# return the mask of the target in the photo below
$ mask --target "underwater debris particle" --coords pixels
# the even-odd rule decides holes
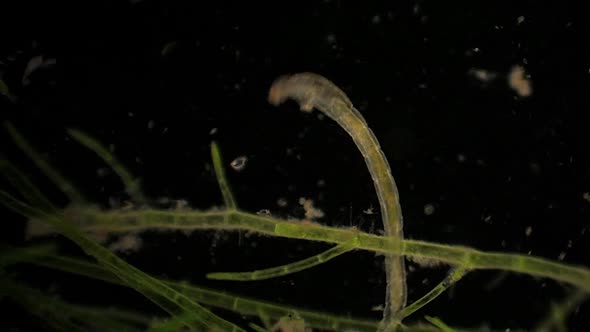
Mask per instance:
[[[381,305],[376,305],[371,307],[370,310],[373,311],[384,311],[384,305],[380,304]]]
[[[138,251],[142,245],[142,241],[137,234],[128,234],[123,236],[122,236],[116,241],[109,245],[108,247],[111,251],[126,252]]]
[[[511,68],[510,74],[509,72],[508,77],[508,83],[511,88],[521,97],[529,97],[532,93],[532,87],[530,79],[526,75],[523,66],[516,65]]]
[[[431,259],[430,259],[423,257],[416,256],[412,257],[408,257],[408,261],[409,260],[414,263],[421,267],[428,268],[430,268],[442,266],[446,263]],[[428,279],[424,279],[427,280],[428,282]]]
[[[488,82],[492,80],[496,77],[496,73],[483,69],[471,68],[468,73],[478,80],[482,82]]]
[[[435,211],[435,209],[434,205],[430,204],[426,204],[424,207],[424,214],[428,216],[432,215]]]
[[[463,154],[458,154],[457,157],[457,161],[460,163],[462,163],[466,161],[466,156]]]
[[[532,227],[530,226],[528,226],[525,230],[525,234],[527,237],[531,235],[532,231]]]
[[[31,83],[29,78],[32,73],[39,69],[48,67],[56,64],[56,59],[52,58],[44,59],[43,55],[39,55],[32,58],[28,62],[24,71],[23,76],[21,81],[23,85],[27,85]]]
[[[565,251],[561,251],[563,252],[559,252],[561,253],[559,254],[557,259],[560,261],[563,261],[564,260],[566,256],[566,252]]]
[[[241,171],[245,168],[247,161],[247,157],[245,156],[242,156],[238,157],[231,162],[230,165],[235,171]]]
[[[173,52],[175,51],[178,45],[177,41],[171,41],[164,45],[161,51],[161,55],[164,56],[168,56]]]
[[[537,176],[541,174],[541,167],[538,163],[534,162],[531,162],[529,166],[530,168],[531,173],[532,173]]]
[[[518,17],[516,21],[517,25],[519,25],[524,22],[525,18],[525,17],[521,15],[521,16]]]
[[[96,172],[98,177],[100,178],[104,178],[105,177],[111,173],[109,168],[103,167],[99,168],[98,168]]]
[[[323,217],[324,215],[323,211],[314,207],[314,203],[313,200],[304,198],[305,197],[301,197],[300,199],[299,197],[299,204],[302,205],[305,211],[305,218],[311,220]]]
[[[303,319],[298,316],[300,315],[296,314],[289,314],[279,319],[276,324],[272,327],[271,331],[276,332],[307,332],[312,330],[306,328],[305,323]]]
[[[257,215],[270,216],[271,214],[270,210],[268,209],[262,209],[256,212]]]
[[[177,210],[181,211],[183,210],[187,210],[188,206],[188,201],[181,199],[177,200],[175,200],[175,204],[174,209]]]
[[[590,202],[590,193],[588,192],[584,192],[582,196],[584,200],[587,200],[585,201]]]
[[[288,201],[284,198],[279,198],[277,201],[277,205],[280,207],[286,207],[288,205]]]
[[[336,36],[333,34],[328,34],[325,39],[326,39],[326,43],[327,42],[330,44],[334,44],[336,41]]]
[[[215,127],[210,130],[209,135],[213,135],[217,133],[218,129],[219,128]]]
[[[373,207],[370,207],[365,210],[363,210],[363,213],[369,215],[373,215],[377,213],[375,212]]]

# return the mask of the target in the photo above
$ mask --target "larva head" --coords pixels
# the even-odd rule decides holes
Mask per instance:
[[[286,76],[281,76],[274,81],[269,91],[268,100],[269,103],[275,106],[277,106],[285,101],[289,97],[286,91],[286,85],[288,77]]]

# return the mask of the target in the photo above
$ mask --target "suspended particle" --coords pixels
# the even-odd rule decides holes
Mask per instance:
[[[434,205],[430,204],[426,204],[424,207],[424,214],[428,216],[432,215],[434,213],[435,209]]]
[[[493,80],[497,75],[496,73],[486,70],[486,69],[473,68],[469,70],[469,74],[471,75],[478,80],[482,82],[489,82]]]
[[[177,41],[171,41],[164,45],[164,46],[161,51],[161,55],[164,56],[168,56],[176,50],[178,45]]]
[[[373,311],[383,311],[384,309],[384,305],[381,304],[379,305],[372,306],[370,310]]]
[[[270,210],[266,209],[262,209],[255,213],[258,215],[268,216],[272,215],[271,214]]]
[[[532,231],[532,227],[530,226],[528,226],[525,230],[525,234],[527,237],[531,235]]]
[[[209,135],[213,135],[217,133],[218,129],[217,127],[213,128],[212,128],[209,133]]]
[[[279,198],[277,201],[277,205],[280,207],[286,207],[288,204],[287,200],[284,198]]]
[[[108,247],[111,251],[116,251],[126,253],[135,252],[141,249],[143,243],[141,239],[137,234],[131,234],[123,235],[116,241],[110,244]]]
[[[305,218],[311,220],[318,218],[322,218],[324,216],[324,212],[318,208],[314,207],[314,203],[313,200],[304,198],[305,197],[301,197],[300,199],[299,197],[299,204],[303,206],[305,213]]]
[[[245,156],[242,156],[238,157],[231,162],[230,165],[235,171],[241,171],[245,168],[247,161],[247,157]]]
[[[514,65],[511,69],[510,73],[508,75],[508,83],[511,88],[521,97],[529,97],[532,93],[532,84],[530,79],[526,73],[523,67],[518,65]]]
[[[370,207],[365,210],[363,210],[363,213],[369,215],[373,215],[377,213],[375,212],[373,207]]]

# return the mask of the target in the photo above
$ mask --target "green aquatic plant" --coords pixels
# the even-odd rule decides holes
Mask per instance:
[[[44,320],[52,329],[64,331],[101,330],[124,331],[244,331],[248,329],[260,331],[302,332],[312,330],[345,331],[392,331],[396,330],[421,331],[458,331],[438,317],[425,317],[417,323],[405,324],[404,320],[418,311],[473,270],[492,269],[517,272],[571,284],[574,290],[569,298],[552,306],[551,312],[537,324],[537,330],[565,329],[564,322],[575,307],[587,299],[590,288],[590,269],[527,255],[487,252],[462,246],[403,239],[401,211],[396,187],[387,161],[367,123],[342,91],[321,76],[306,73],[280,78],[274,83],[269,95],[270,103],[278,104],[288,98],[298,101],[302,110],[307,111],[317,108],[341,125],[351,136],[364,157],[376,187],[386,234],[382,236],[363,232],[355,228],[337,228],[310,222],[290,221],[244,211],[238,207],[225,174],[221,152],[215,141],[210,145],[213,167],[226,208],[204,211],[185,209],[162,209],[151,206],[135,177],[99,142],[83,132],[69,129],[69,135],[100,158],[118,175],[134,205],[129,207],[106,210],[95,207],[74,185],[43,158],[9,122],[4,127],[16,144],[51,181],[68,197],[70,204],[65,207],[58,206],[44,195],[19,169],[6,160],[0,160],[0,171],[16,192],[0,191],[0,203],[27,218],[29,223],[43,223],[49,225],[46,230],[59,233],[78,245],[92,260],[71,257],[60,254],[54,245],[32,245],[21,248],[3,248],[0,258],[0,296],[8,298]],[[92,237],[96,233],[110,234],[164,229],[194,231],[213,230],[246,231],[270,236],[331,243],[333,247],[314,256],[285,265],[247,272],[210,272],[207,278],[242,282],[268,279],[306,270],[354,250],[369,251],[386,256],[387,294],[383,321],[375,321],[303,309],[240,296],[183,282],[156,278],[132,266]],[[124,309],[98,308],[70,303],[50,296],[20,281],[15,276],[16,267],[23,263],[43,266],[132,288],[164,310],[168,316],[155,318],[147,314]],[[406,279],[404,257],[444,263],[452,266],[445,278],[422,297],[406,306]],[[264,327],[251,323],[246,327],[230,321],[213,312],[210,308],[221,308],[258,319]]]

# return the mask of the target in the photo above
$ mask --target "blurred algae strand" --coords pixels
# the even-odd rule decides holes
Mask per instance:
[[[306,72],[290,75],[282,76],[275,80],[270,89],[268,99],[270,103],[276,106],[288,99],[293,99],[299,104],[302,111],[311,112],[314,107],[339,124],[351,137],[363,156],[372,178],[378,195],[385,234],[392,239],[394,245],[401,247],[403,238],[403,223],[398,191],[387,160],[381,148],[377,139],[361,114],[354,107],[346,94],[333,83],[320,75]],[[398,314],[406,304],[406,276],[404,258],[399,255],[386,254],[385,265],[387,283],[386,298],[386,303],[383,322],[387,325],[391,321],[399,321]]]

